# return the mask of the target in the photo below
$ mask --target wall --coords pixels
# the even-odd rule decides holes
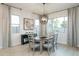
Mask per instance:
[[[24,30],[23,27],[23,19],[26,18],[35,19],[33,20],[38,19],[38,16],[34,14],[30,13],[32,12],[28,12],[25,10],[20,10],[13,8],[11,8],[11,14],[15,15],[19,15],[20,17],[20,33],[15,34],[17,33],[11,33],[11,46],[15,46],[21,44],[21,34],[24,34],[29,31],[32,32],[34,31],[32,30]]]
[[[67,28],[65,32],[60,32],[58,35],[58,43],[67,44]],[[68,16],[67,11],[68,10],[63,10],[65,11],[62,11],[50,14],[49,17],[49,19],[52,19],[65,16]]]

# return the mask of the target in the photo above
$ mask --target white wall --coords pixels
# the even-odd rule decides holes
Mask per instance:
[[[32,12],[28,12],[25,10],[20,10],[13,8],[11,8],[11,14],[15,15],[19,15],[20,17],[20,33],[15,34],[17,33],[13,34],[15,33],[11,33],[11,46],[15,46],[21,44],[21,34],[26,34],[24,33],[28,32],[28,30],[26,30],[23,29],[23,22],[24,18],[28,18],[36,20],[34,19],[38,19],[38,16],[31,13]],[[33,30],[29,30],[30,31],[33,32]]]

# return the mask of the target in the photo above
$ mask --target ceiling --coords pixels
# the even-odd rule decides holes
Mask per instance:
[[[8,5],[16,7],[21,8],[24,10],[28,11],[39,14],[43,14],[43,4],[41,3],[7,3]],[[46,3],[45,8],[45,13],[49,13],[61,10],[73,7],[79,5],[79,3]]]

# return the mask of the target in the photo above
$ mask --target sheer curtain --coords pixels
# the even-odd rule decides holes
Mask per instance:
[[[2,41],[3,48],[11,47],[10,46],[10,7],[5,5],[2,5],[2,11],[3,9],[2,13],[3,11],[2,18],[2,30],[3,42]]]
[[[70,46],[77,47],[77,7],[73,7],[75,8],[69,8],[68,11],[68,43]]]

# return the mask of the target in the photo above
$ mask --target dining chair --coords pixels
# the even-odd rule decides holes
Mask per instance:
[[[33,34],[30,39],[29,37],[29,45],[30,49],[34,50],[33,51],[33,56],[34,54],[35,50],[40,49],[40,43],[37,43],[36,39],[35,38]]]
[[[53,35],[55,36],[54,40],[54,45],[56,49],[57,47],[57,46],[58,34],[57,33]]]
[[[55,36],[54,35],[52,36],[48,38],[47,37],[45,41],[47,42],[44,44],[43,43],[43,47],[47,49],[48,53],[49,56],[51,51],[52,53],[54,50],[54,42]]]

